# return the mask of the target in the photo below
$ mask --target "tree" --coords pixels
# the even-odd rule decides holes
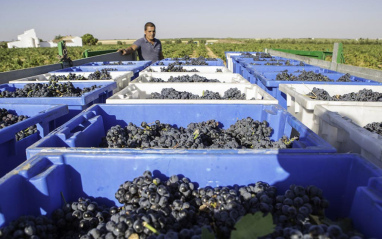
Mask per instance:
[[[178,44],[182,43],[181,39],[177,39],[176,38],[175,43]]]
[[[91,34],[88,33],[86,34],[81,37],[82,39],[83,44],[86,45],[97,45],[95,44],[99,41],[98,40],[97,38],[93,38],[95,37]]]
[[[117,41],[117,45],[122,45],[123,44],[122,41]]]
[[[3,41],[5,42],[0,42],[0,48],[8,48],[7,42]]]
[[[56,38],[53,39],[58,40],[60,40],[64,37],[60,35],[60,34],[54,37]]]

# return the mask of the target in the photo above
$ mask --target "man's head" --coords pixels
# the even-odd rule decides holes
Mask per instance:
[[[155,30],[155,25],[151,22],[147,22],[145,25],[144,32],[146,36],[147,39],[151,41],[153,41],[154,40],[156,31]]]

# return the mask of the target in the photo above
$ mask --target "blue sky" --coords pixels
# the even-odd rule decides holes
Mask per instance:
[[[146,1],[98,0],[67,0],[63,1],[41,0],[0,0],[0,40],[10,40],[15,39],[26,30],[34,28],[38,37],[47,40],[51,40],[57,35],[66,35],[81,36],[89,32],[99,39],[135,39],[143,36],[143,26],[148,21],[154,22],[157,27],[157,38],[202,37],[231,38],[302,38],[306,37],[323,38],[382,38],[382,0],[349,0],[345,1],[327,0],[312,1],[306,0],[270,0],[266,1],[248,0],[196,0],[186,1],[178,0]]]

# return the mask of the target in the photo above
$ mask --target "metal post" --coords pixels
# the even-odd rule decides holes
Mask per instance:
[[[339,63],[343,63],[343,47],[342,43],[334,43],[333,53],[332,62]]]

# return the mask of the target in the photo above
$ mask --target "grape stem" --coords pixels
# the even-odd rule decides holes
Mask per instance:
[[[143,226],[147,228],[154,233],[158,235],[160,234],[156,229],[146,222],[143,222]]]
[[[66,201],[62,191],[60,192],[61,194],[61,196],[66,206],[67,202],[68,201]]]

